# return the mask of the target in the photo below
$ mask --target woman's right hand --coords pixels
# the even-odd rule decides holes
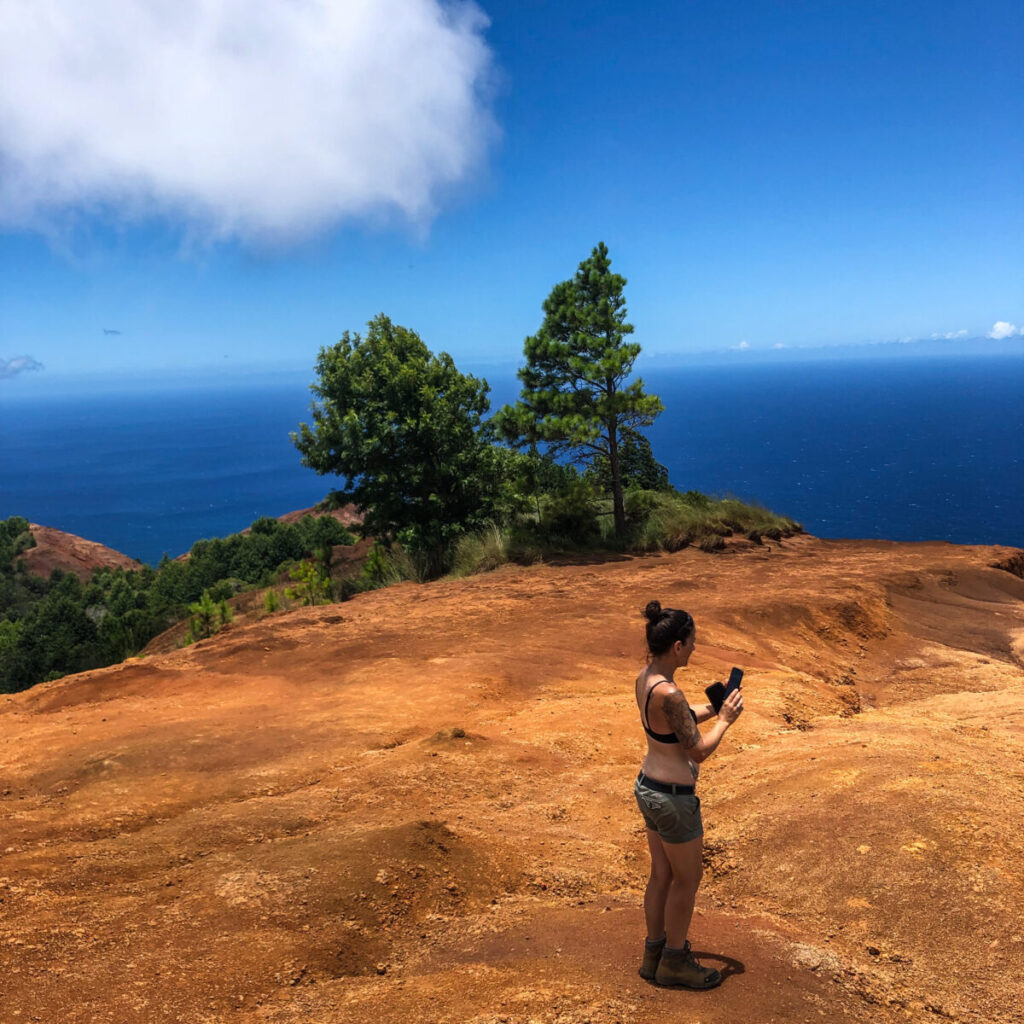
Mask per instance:
[[[743,699],[741,690],[737,689],[727,696],[719,711],[719,718],[729,725],[733,724],[743,711]]]

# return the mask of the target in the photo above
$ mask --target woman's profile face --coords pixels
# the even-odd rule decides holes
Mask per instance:
[[[676,642],[676,651],[681,666],[685,666],[688,662],[690,656],[695,648],[696,640],[696,633],[695,629],[686,640]]]

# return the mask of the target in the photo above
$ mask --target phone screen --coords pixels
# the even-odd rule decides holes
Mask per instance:
[[[728,695],[741,687],[741,681],[744,673],[742,669],[735,667],[731,670],[727,685],[724,685],[720,682],[716,682],[704,690],[717,715],[720,711],[722,704]]]

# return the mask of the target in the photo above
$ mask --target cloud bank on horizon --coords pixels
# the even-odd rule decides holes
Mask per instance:
[[[476,5],[428,0],[177,0],[96,0],[88,5],[72,0],[0,3],[0,63],[5,71],[0,95],[0,225],[50,231],[66,214],[100,209],[134,217],[158,214],[183,217],[191,232],[213,239],[288,240],[308,236],[344,220],[398,214],[419,226],[430,221],[443,190],[463,181],[481,161],[496,131],[486,100],[493,59],[482,35],[489,22]]]
[[[1012,323],[1005,321],[997,321],[993,326],[987,336],[992,339],[997,340],[1001,340],[1020,335],[1024,335],[1024,327],[1019,328]]]

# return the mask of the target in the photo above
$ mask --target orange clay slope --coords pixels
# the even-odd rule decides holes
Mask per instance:
[[[769,549],[738,545],[717,556],[694,551],[562,566],[507,567],[483,577],[377,591],[346,603],[276,616],[182,650],[50,683],[0,701],[0,1021],[237,1023],[584,1022],[956,1021],[991,1024],[1020,1021],[1024,947],[1024,587],[1021,556],[1009,549],[794,538]],[[652,597],[695,613],[700,643],[682,684],[694,697],[735,663],[745,668],[746,713],[701,772],[708,863],[691,937],[700,956],[726,973],[723,986],[707,994],[657,989],[636,976],[644,930],[640,902],[649,860],[631,790],[643,747],[631,685],[643,653],[640,608]]]
[[[55,569],[75,573],[82,581],[87,581],[95,569],[110,568],[138,569],[142,566],[138,561],[99,543],[49,527],[31,523],[30,529],[36,542],[35,546],[24,551],[20,556],[30,573],[46,578]]]

